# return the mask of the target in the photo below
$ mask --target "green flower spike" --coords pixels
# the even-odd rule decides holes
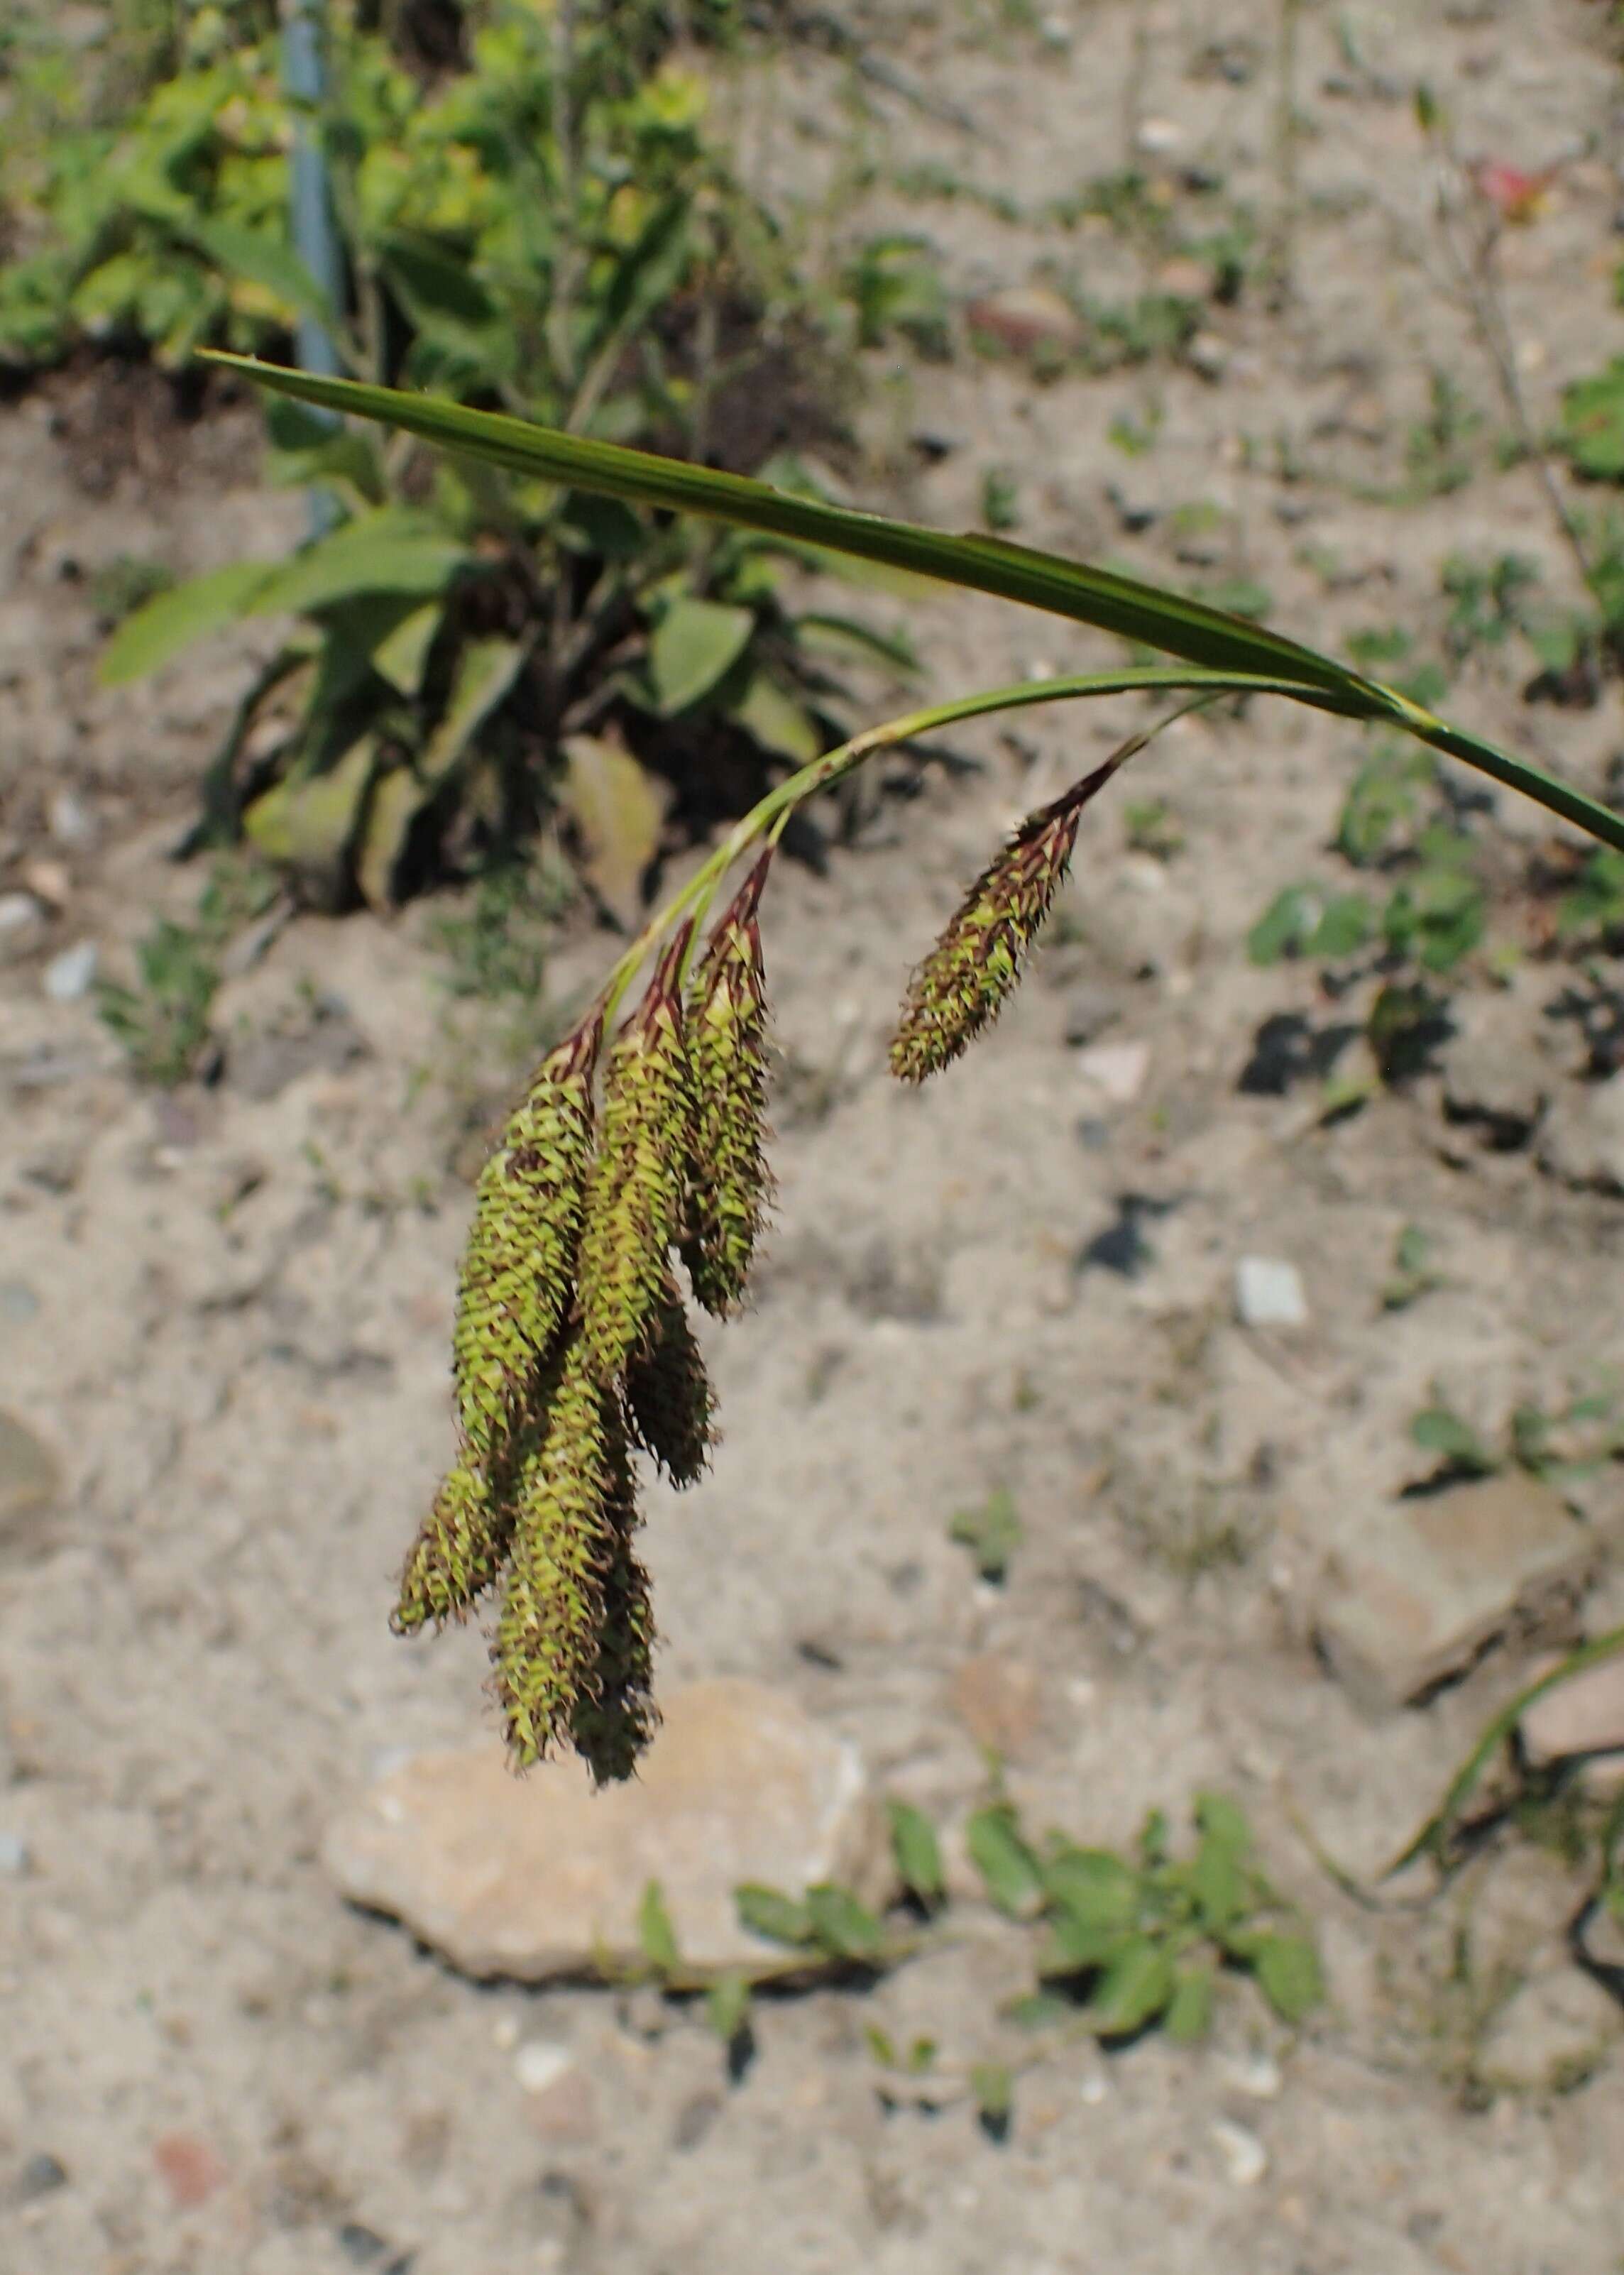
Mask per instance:
[[[573,1736],[576,1719],[600,1685],[609,1574],[615,1569],[621,1512],[611,1504],[623,1495],[624,1437],[618,1403],[598,1382],[582,1341],[570,1342],[559,1364],[545,1425],[517,1466],[513,1480],[514,1523],[511,1558],[493,1644],[495,1690],[514,1763],[527,1767]]]
[[[973,1038],[993,1022],[1016,986],[1028,949],[1066,873],[1083,808],[1117,769],[1121,753],[1023,821],[970,890],[932,951],[913,976],[889,1053],[891,1071],[901,1079],[919,1084],[956,1060]]]
[[[681,1251],[698,1301],[713,1315],[726,1316],[740,1304],[774,1187],[764,1156],[767,1001],[757,909],[771,859],[771,850],[762,856],[714,930],[692,990],[689,1047],[694,1094],[693,1130]]]
[[[467,1460],[498,1490],[512,1432],[534,1405],[535,1381],[570,1312],[593,1135],[593,1079],[601,1041],[601,1019],[596,1013],[548,1054],[502,1131],[479,1181],[473,1221],[464,1258],[453,1344],[457,1419]]]
[[[570,1737],[599,1785],[630,1778],[660,1719],[653,1699],[653,1650],[654,1633],[648,1577],[631,1543],[638,1522],[630,1453],[623,1420],[617,1415],[608,1444],[609,1483],[603,1512],[608,1532],[601,1578],[602,1611],[595,1662],[585,1674],[571,1715]]]
[[[495,1583],[506,1551],[512,1517],[495,1504],[483,1477],[460,1462],[442,1480],[431,1511],[407,1558],[391,1625],[397,1634],[407,1635],[431,1622],[437,1627],[465,1617],[478,1597]]]
[[[695,1484],[706,1467],[714,1438],[714,1394],[676,1278],[668,1270],[652,1338],[629,1365],[625,1386],[628,1417],[636,1442],[653,1456],[677,1488]]]
[[[616,1386],[655,1323],[666,1276],[666,1251],[678,1231],[689,1136],[690,1093],[679,977],[692,926],[680,925],[661,960],[642,1002],[608,1053],[598,1147],[588,1180],[579,1254],[579,1304],[583,1342],[596,1379],[607,1387]]]

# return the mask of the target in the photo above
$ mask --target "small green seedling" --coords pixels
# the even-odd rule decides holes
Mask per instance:
[[[1384,1311],[1403,1311],[1442,1283],[1430,1262],[1431,1242],[1426,1232],[1411,1223],[1402,1228],[1395,1243],[1391,1275],[1382,1289],[1381,1300]]]
[[[979,1578],[1001,1585],[1007,1577],[1012,1556],[1024,1538],[1023,1527],[1008,1490],[1000,1487],[978,1508],[956,1513],[949,1522],[948,1538],[970,1551]]]
[[[1107,2040],[1130,2037],[1158,2022],[1182,2043],[1205,2036],[1223,1972],[1248,1973],[1281,2020],[1299,2024],[1324,1999],[1323,1979],[1315,1945],[1258,1867],[1250,1825],[1233,1800],[1208,1793],[1196,1802],[1197,1846],[1185,1858],[1172,1856],[1165,1818],[1155,1813],[1147,1820],[1134,1859],[1107,1849],[1082,1848],[1055,1833],[1040,1848],[1024,1838],[1005,1803],[971,1821],[971,1827],[995,1822],[995,1840],[971,1848],[995,1904],[1041,1921],[1046,1931],[1036,1965],[1043,1990],[1019,2007],[1015,2018],[1037,2028],[1064,2020],[1069,2008],[1091,2033]]]

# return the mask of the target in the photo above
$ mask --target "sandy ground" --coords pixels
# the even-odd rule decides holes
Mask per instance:
[[[901,979],[1000,829],[1105,749],[1138,714],[1033,714],[961,739],[983,769],[887,805],[818,879],[789,869],[767,912],[767,954],[785,1060],[777,1161],[783,1204],[754,1316],[713,1339],[727,1436],[713,1478],[683,1505],[655,1495],[649,1538],[669,1682],[743,1673],[782,1686],[856,1742],[877,1783],[954,1822],[985,1793],[986,1772],[955,1676],[994,1658],[1032,1704],[1011,1735],[1008,1781],[1034,1821],[1118,1842],[1213,1784],[1236,1793],[1261,1828],[1271,1868],[1314,1916],[1333,1991],[1299,2037],[1227,1999],[1214,2044],[1072,2052],[1027,2080],[1003,2145],[960,2108],[880,2111],[865,2028],[978,2059],[1003,2044],[998,2006],[1023,1984],[1025,1945],[969,1906],[964,1939],[865,1992],[833,1989],[771,2004],[756,2060],[731,2084],[699,2014],[583,1987],[525,1992],[459,1981],[404,1933],[345,1909],[317,1856],[332,1811],[391,1750],[487,1729],[473,1636],[406,1649],[386,1631],[392,1569],[450,1446],[444,1349],[467,1206],[467,1133],[501,1092],[496,1047],[465,1019],[454,1036],[427,913],[300,920],[230,983],[225,1076],[165,1099],[132,1086],[91,1009],[42,992],[45,960],[81,937],[107,969],[155,903],[184,911],[197,890],[168,859],[190,775],[240,684],[242,649],[109,697],[91,684],[96,637],[85,583],[122,551],[207,566],[247,542],[268,551],[298,533],[298,503],[254,488],[246,413],[149,436],[146,457],[86,470],[102,403],[40,392],[0,412],[0,820],[14,866],[43,853],[72,873],[48,938],[14,960],[0,998],[0,1396],[60,1456],[61,1508],[0,1535],[0,1826],[27,1863],[0,1883],[0,2265],[18,2275],[323,2274],[355,2264],[424,2275],[1609,2275],[1624,2264],[1617,2010],[1567,1963],[1574,1887],[1559,1862],[1510,1849],[1482,1880],[1463,1979],[1451,1913],[1369,1912],[1318,1869],[1295,1818],[1354,1870],[1372,1871],[1409,1831],[1526,1653],[1495,1651],[1427,1708],[1371,1720],[1318,1664],[1307,1608],[1326,1556],[1425,1462],[1406,1442],[1433,1384],[1485,1426],[1624,1361],[1624,1205],[1450,1139],[1435,1083],[1325,1125],[1310,1095],[1243,1095],[1236,1080],[1267,1016],[1319,1015],[1311,973],[1250,967],[1242,941],[1262,905],[1313,869],[1359,755],[1357,737],[1323,717],[1190,721],[1143,761],[1136,795],[1175,809],[1187,850],[1165,863],[1128,847],[1120,807],[1091,817],[1065,918],[1016,1008],[985,1047],[923,1100],[883,1069]],[[1446,93],[1463,149],[1564,170],[1541,219],[1510,238],[1504,291],[1537,425],[1563,381],[1624,347],[1613,305],[1617,75],[1584,0],[1303,10],[1294,299],[1272,316],[1258,295],[1212,314],[1223,376],[1166,367],[1038,386],[1016,365],[872,359],[862,427],[895,496],[948,525],[973,523],[988,467],[1016,477],[1020,535],[1181,576],[1176,506],[1219,507],[1219,570],[1265,583],[1276,622],[1330,646],[1350,628],[1436,619],[1438,567],[1453,549],[1524,550],[1567,577],[1537,483],[1490,465],[1458,493],[1401,506],[1369,493],[1398,475],[1430,364],[1503,425],[1469,324],[1441,303],[1424,156],[1408,102],[1352,74],[1333,39],[1340,13],[1375,73]],[[846,235],[899,226],[928,234],[957,299],[1024,281],[1046,258],[1105,290],[1126,257],[1107,237],[900,196],[895,173],[933,160],[1025,206],[1123,162],[1135,13],[1150,27],[1137,116],[1181,129],[1176,161],[1220,169],[1266,217],[1273,192],[1272,11],[1258,4],[1063,5],[1040,28],[992,13],[878,23],[875,51],[981,124],[978,140],[815,60],[729,93],[744,147],[786,200],[871,162],[867,188],[829,193]],[[942,601],[910,627],[944,688],[1105,653],[1102,643],[995,606]],[[1490,656],[1450,699],[1461,717],[1597,783],[1621,737],[1616,693],[1589,711],[1522,704],[1510,665]],[[1235,1266],[1248,1254],[1298,1266],[1311,1324],[1293,1337],[1251,1332],[1235,1317]],[[1147,1047],[1131,1100],[1102,1100],[1072,1048],[1080,990]],[[1005,1487],[1027,1529],[1001,1591],[946,1537],[954,1512]],[[1165,1203],[1137,1278],[1078,1267],[1124,1195]],[[1409,1310],[1384,1313],[1381,1289],[1406,1223],[1433,1239],[1441,1286]],[[556,2041],[584,2082],[540,2117],[514,2075],[518,2038]],[[556,995],[585,984],[603,936],[573,929],[553,966]],[[1107,441],[1111,420],[1160,406],[1156,446],[1134,460]],[[1547,2090],[1547,2051],[1594,2046],[1575,2090]],[[1191,74],[1211,42],[1256,62],[1249,78]],[[1519,977],[1530,1039],[1562,971]],[[91,843],[51,838],[51,813],[71,788]],[[1249,2185],[1232,2168],[1240,2124],[1267,2155]],[[1499,823],[1525,850],[1543,834],[1504,801]],[[1604,1535],[1622,1514],[1616,1482],[1591,1496]],[[1514,2072],[1520,2089],[1462,2091],[1462,2079]],[[1137,534],[1109,489],[1159,515]]]

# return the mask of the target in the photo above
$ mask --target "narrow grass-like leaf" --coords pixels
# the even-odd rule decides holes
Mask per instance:
[[[1427,1852],[1442,1857],[1451,1833],[1491,1759],[1516,1727],[1530,1707],[1542,1697],[1598,1665],[1624,1653],[1624,1626],[1614,1628],[1579,1646],[1552,1670],[1520,1690],[1487,1722],[1449,1786],[1440,1804],[1390,1864],[1383,1877],[1391,1878]]]
[[[744,526],[1020,602],[1215,669],[1289,681],[1298,699],[1341,714],[1396,726],[1528,796],[1597,838],[1624,850],[1624,817],[1524,760],[1442,721],[1409,697],[1297,642],[1206,604],[1100,569],[984,535],[947,533],[784,492],[746,478],[547,429],[504,413],[473,411],[452,402],[216,355],[211,358],[297,399],[389,423],[453,451],[569,488]]]

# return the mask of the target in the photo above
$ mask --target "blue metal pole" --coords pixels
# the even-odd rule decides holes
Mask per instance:
[[[336,222],[326,156],[320,133],[320,108],[328,92],[323,38],[325,0],[282,0],[283,88],[294,109],[291,191],[291,224],[295,251],[335,314],[344,305],[344,264]],[[343,376],[343,365],[332,329],[313,314],[299,316],[296,335],[298,361],[302,368],[321,375]],[[333,526],[338,517],[336,503],[327,490],[313,489],[309,495],[312,534],[319,537]]]

